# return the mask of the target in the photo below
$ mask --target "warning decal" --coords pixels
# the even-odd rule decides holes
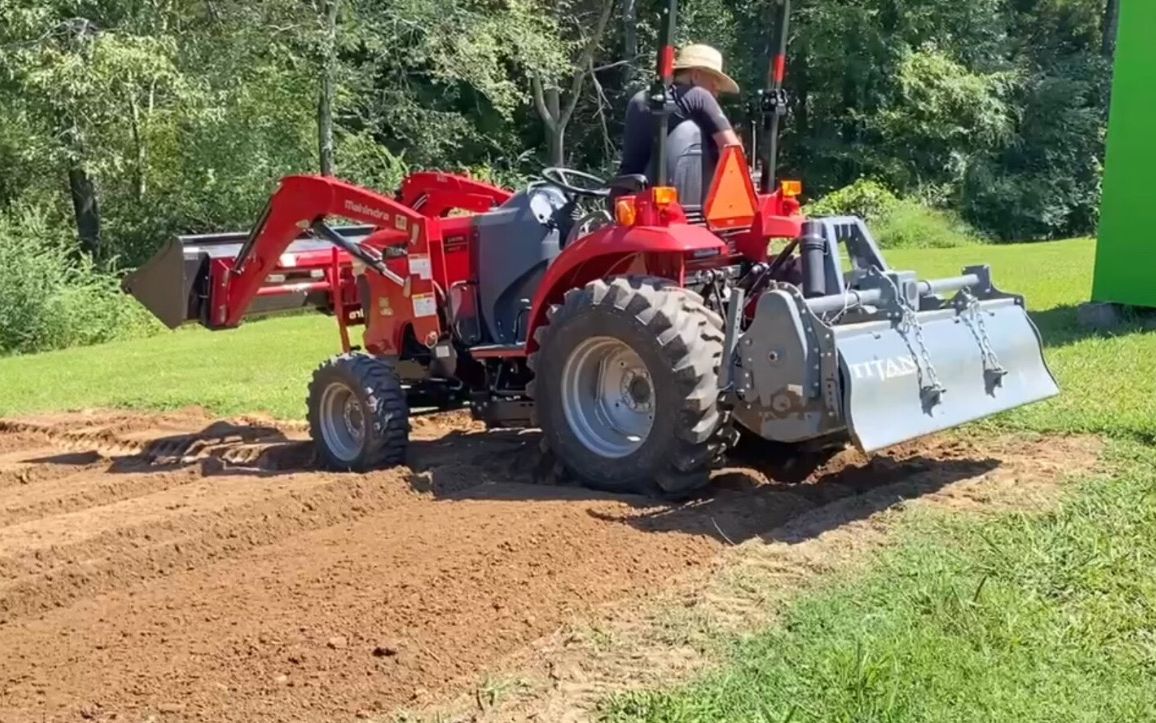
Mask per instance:
[[[432,293],[414,294],[412,300],[413,310],[415,318],[427,317],[436,315],[436,306],[435,295]]]
[[[430,280],[432,277],[432,267],[429,255],[410,255],[409,260],[410,274],[417,276],[423,280]]]

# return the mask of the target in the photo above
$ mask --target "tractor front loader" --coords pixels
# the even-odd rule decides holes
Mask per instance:
[[[605,180],[564,168],[550,168],[525,188],[512,192],[447,173],[415,173],[390,197],[323,176],[285,177],[251,233],[178,237],[124,281],[124,287],[171,328],[193,321],[211,329],[231,329],[251,315],[309,306],[336,318],[343,352],[318,367],[308,390],[308,419],[320,462],[331,468],[362,471],[405,463],[411,405],[466,406],[490,427],[541,428],[544,446],[571,477],[596,489],[684,494],[701,487],[742,433],[790,445],[854,445],[868,453],[1054,396],[1059,391],[1021,297],[998,291],[986,266],[967,267],[955,278],[927,280],[889,266],[860,218],[805,219],[798,203],[799,183],[775,180],[775,139],[783,106],[781,52],[765,100],[761,188],[756,191],[743,147],[724,148],[704,199],[682,199],[667,177],[667,147],[676,3],[672,0],[665,14],[652,107],[661,120],[656,137],[657,179],[634,176]],[[612,199],[613,218],[592,222],[583,205]],[[331,226],[330,218],[349,219],[360,225]],[[362,327],[360,346],[349,341],[354,327]]]

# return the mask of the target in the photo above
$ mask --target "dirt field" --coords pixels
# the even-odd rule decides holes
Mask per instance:
[[[273,425],[258,419],[215,420],[194,410],[166,416],[99,412],[0,421],[0,721],[194,719],[342,720],[378,715],[418,701],[458,694],[461,682],[555,630],[561,622],[614,601],[645,598],[709,566],[723,547],[762,537],[769,540],[791,520],[834,502],[918,476],[917,494],[990,473],[1013,456],[1047,474],[1046,446],[993,457],[973,447],[939,441],[901,448],[868,464],[845,454],[813,473],[757,467],[722,470],[709,497],[676,507],[641,498],[603,496],[578,488],[535,484],[538,438],[534,433],[482,433],[466,416],[452,414],[415,418],[411,468],[367,475],[336,475],[313,470],[304,428]],[[808,537],[847,521],[837,517],[806,527]],[[874,506],[860,504],[855,515],[870,516]],[[788,485],[788,471],[806,479]]]

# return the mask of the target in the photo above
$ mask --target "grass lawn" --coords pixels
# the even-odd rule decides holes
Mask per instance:
[[[607,721],[749,721],[758,723],[856,721],[1156,721],[1156,454],[1127,442],[1115,445],[1127,472],[1112,480],[1093,480],[1056,512],[1037,516],[1010,514],[985,523],[940,512],[906,518],[901,545],[886,553],[867,575],[809,595],[794,603],[775,627],[747,639],[724,641],[726,665],[687,687],[627,696],[609,701],[604,712]]]
[[[306,386],[314,366],[341,349],[335,321],[319,315],[263,320],[233,330],[212,332],[193,327],[148,338],[0,360],[0,416],[25,412],[103,406],[164,410],[197,405],[219,414],[264,412],[286,420],[304,418]]]

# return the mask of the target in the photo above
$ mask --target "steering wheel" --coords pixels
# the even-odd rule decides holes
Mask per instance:
[[[546,182],[574,195],[596,198],[605,198],[609,196],[610,190],[606,185],[606,181],[593,175],[578,171],[559,167],[551,167],[543,170],[540,175]],[[573,185],[568,179],[573,177],[590,183],[585,187]]]

